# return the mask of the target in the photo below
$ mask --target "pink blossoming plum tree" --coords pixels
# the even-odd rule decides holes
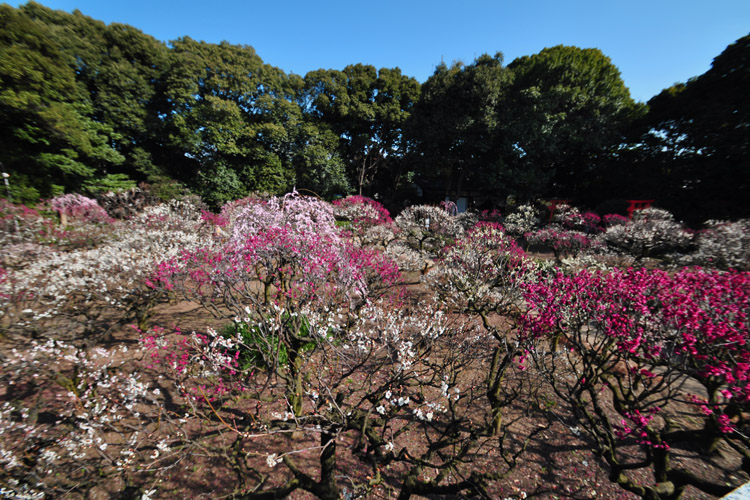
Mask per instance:
[[[49,202],[50,208],[60,214],[61,220],[65,219],[64,225],[67,223],[68,218],[75,219],[81,219],[87,222],[109,222],[111,219],[105,210],[99,205],[97,201],[79,194],[72,193],[52,198]]]

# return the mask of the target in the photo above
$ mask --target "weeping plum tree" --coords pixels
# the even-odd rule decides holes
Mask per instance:
[[[516,393],[529,383],[510,362],[518,351],[496,353],[487,347],[498,342],[498,331],[478,329],[469,322],[451,317],[444,301],[411,302],[399,286],[400,277],[396,266],[379,252],[353,246],[335,226],[330,205],[294,194],[248,205],[236,218],[230,241],[223,248],[193,251],[161,264],[152,283],[199,302],[220,317],[235,321],[232,333],[185,336],[175,345],[152,343],[152,361],[172,367],[180,390],[194,401],[193,412],[208,419],[213,413],[235,439],[236,450],[263,443],[261,459],[273,470],[273,482],[242,472],[236,495],[243,499],[281,497],[301,488],[323,499],[338,498],[347,491],[363,497],[395,483],[401,500],[420,494],[496,495],[506,473],[514,467],[528,437],[515,421],[501,419],[502,409],[513,404],[532,407],[532,400],[519,401]],[[515,266],[515,256],[505,260],[506,244],[487,247],[486,239],[496,239],[499,233],[480,230],[460,244],[463,252],[478,256],[491,247],[498,255],[486,269],[504,273]],[[240,454],[233,457],[247,472],[258,466]],[[341,462],[354,458],[366,468],[366,474]],[[212,366],[212,384],[203,384],[205,366]],[[447,293],[472,294],[468,289],[452,289]],[[493,372],[489,383],[484,374],[489,363]],[[493,293],[500,293],[506,282],[498,282]],[[314,465],[295,457],[314,457]],[[466,264],[465,275],[472,275],[471,262]]]

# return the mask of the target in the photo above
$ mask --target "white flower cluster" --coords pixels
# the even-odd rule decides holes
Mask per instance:
[[[637,257],[649,257],[662,255],[672,252],[685,252],[693,241],[693,235],[674,219],[671,213],[665,210],[652,208],[637,211],[633,214],[633,218],[628,224],[611,226],[603,233],[602,238],[610,248],[617,249]]]
[[[735,222],[710,220],[706,222],[707,229],[698,233],[696,241],[696,252],[682,258],[680,263],[725,269],[733,269],[744,271],[750,271],[750,219],[743,219]]]
[[[536,209],[531,205],[525,204],[517,207],[514,212],[507,215],[503,221],[503,226],[506,232],[510,235],[517,237],[523,236],[525,233],[530,232],[537,228],[541,223],[541,218]]]
[[[392,241],[397,237],[391,224],[378,224],[376,225],[367,226],[363,234],[361,235],[360,240],[362,246],[376,247],[381,248],[387,248]]]
[[[423,281],[448,305],[463,310],[468,307],[471,312],[486,311],[498,311],[522,300],[518,288],[518,278],[530,265],[530,261],[523,256],[510,237],[494,226],[479,226],[463,238],[447,249],[435,270],[423,277]]]
[[[141,413],[147,408],[151,408],[156,400],[156,394],[141,380],[139,374],[123,371],[128,364],[126,353],[139,355],[124,346],[109,350],[101,348],[82,349],[63,342],[50,340],[43,343],[32,342],[28,349],[11,351],[6,360],[4,370],[0,379],[7,387],[37,388],[36,403],[25,402],[5,403],[0,407],[0,464],[7,473],[17,466],[17,457],[23,455],[24,449],[33,443],[39,458],[32,472],[40,477],[54,478],[53,482],[67,481],[71,468],[78,468],[102,455],[118,457],[113,463],[121,468],[147,458],[137,450],[152,437],[147,430],[151,418]],[[160,454],[169,451],[168,441],[163,438],[155,447]],[[20,477],[31,471],[22,469]],[[38,413],[43,410],[45,414],[44,420]]]
[[[44,254],[50,254],[54,251],[48,246],[33,242],[26,241],[24,242],[4,245],[0,242],[0,266],[5,267],[9,267],[17,269],[25,268],[31,263],[45,257]]]
[[[416,205],[405,208],[396,218],[395,223],[400,231],[398,235],[399,239],[418,252],[429,255],[435,255],[448,241],[462,236],[465,231],[458,218],[450,215],[440,207],[425,205]]]
[[[465,231],[469,230],[479,222],[479,216],[475,212],[467,211],[455,215],[456,221],[462,228]]]
[[[269,468],[273,468],[277,465],[281,463],[283,461],[282,457],[278,456],[276,453],[272,453],[266,457],[266,463]]]
[[[395,240],[386,248],[386,253],[398,266],[401,271],[414,272],[424,270],[428,261],[421,253],[410,246],[405,241],[399,240]]]
[[[3,486],[0,486],[0,498],[12,500],[41,500],[45,498],[45,493],[36,490],[32,488],[26,483],[22,483],[14,478],[10,478],[7,485]]]
[[[340,220],[353,221],[360,219],[367,219],[377,221],[381,214],[371,205],[363,203],[347,203],[335,205],[333,207],[335,217]]]
[[[164,206],[149,208],[137,218],[112,226],[110,240],[95,248],[61,252],[38,253],[36,260],[29,262],[26,267],[15,272],[11,280],[0,281],[0,302],[4,302],[7,307],[0,307],[0,311],[14,314],[7,306],[13,301],[23,303],[25,313],[7,319],[14,329],[22,331],[31,328],[41,331],[50,330],[62,320],[84,317],[90,320],[97,315],[112,309],[126,310],[148,293],[144,282],[158,261],[168,259],[206,243],[189,220],[183,224]],[[83,328],[90,328],[94,325],[84,323]]]

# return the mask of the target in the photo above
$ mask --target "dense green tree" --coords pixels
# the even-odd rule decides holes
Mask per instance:
[[[708,218],[747,217],[750,213],[750,206],[746,201],[750,183],[750,95],[747,91],[750,87],[750,34],[731,44],[714,60],[711,68],[705,73],[684,83],[667,88],[649,101],[649,114],[642,122],[642,135],[634,142],[640,153],[638,159],[649,181],[660,188],[657,194],[663,204],[693,223],[699,223]]]
[[[37,4],[29,3],[21,8],[24,13],[65,34],[64,50],[73,62],[77,82],[82,85],[92,106],[90,117],[110,131],[108,141],[126,160],[116,169],[118,173],[139,179],[161,173],[159,167],[153,163],[150,152],[155,146],[153,138],[160,133],[158,118],[154,109],[156,84],[165,68],[167,49],[166,45],[130,26],[115,23],[108,25],[88,17],[77,11],[72,14],[51,10]]]
[[[213,44],[182,38],[168,46],[126,25],[107,25],[76,12],[69,14],[31,2],[17,9],[2,6],[3,33],[0,39],[0,63],[3,161],[14,176],[13,188],[26,187],[26,195],[18,198],[34,199],[64,189],[93,191],[131,185],[134,180],[156,180],[169,177],[185,182],[214,206],[254,191],[282,192],[296,185],[328,196],[349,191],[341,140],[331,125],[302,110],[308,99],[303,79],[263,63],[252,48],[227,43]]]
[[[631,122],[645,112],[645,107],[634,102],[617,69],[608,58],[597,49],[583,49],[567,46],[557,46],[543,50],[537,54],[516,59],[509,66],[514,76],[511,98],[507,105],[511,111],[507,125],[512,132],[515,154],[505,177],[509,180],[514,177],[522,178],[532,194],[572,197],[587,197],[601,179],[602,167],[623,142],[624,134]]]
[[[308,120],[298,126],[294,148],[293,164],[295,171],[295,185],[299,191],[308,191],[329,199],[337,195],[342,196],[351,193],[351,187],[346,174],[346,165],[339,152],[340,138],[333,132],[320,124]]]
[[[340,137],[340,154],[346,165],[349,181],[360,193],[372,191],[375,186],[391,188],[398,183],[402,173],[403,159],[406,149],[403,137],[403,125],[419,95],[419,82],[402,74],[399,68],[377,70],[371,65],[354,64],[340,70],[319,70],[308,73],[305,78],[306,94],[304,101],[306,112]]]
[[[121,188],[140,180],[175,179],[184,182],[215,206],[257,190],[278,193],[296,187],[327,197],[352,193],[384,194],[395,207],[400,187],[406,186],[414,170],[443,184],[446,195],[479,190],[503,200],[509,193],[521,199],[542,196],[576,197],[577,202],[592,204],[605,198],[653,198],[688,219],[750,215],[744,196],[750,182],[750,105],[746,91],[750,78],[750,36],[739,39],[715,59],[711,69],[703,75],[663,91],[645,106],[632,100],[614,64],[598,50],[559,46],[517,59],[505,68],[501,54],[483,55],[470,64],[439,65],[424,86],[398,70],[353,63],[342,70],[317,70],[301,78],[264,63],[250,46],[199,42],[186,37],[167,45],[127,25],[102,23],[77,12],[70,14],[30,2],[17,8],[0,5],[0,160],[11,174],[15,198],[30,201],[62,191]]]
[[[33,2],[21,9],[14,9],[6,5],[0,5],[0,149],[5,167],[14,177],[13,188],[20,190],[16,198],[31,202],[39,196],[49,196],[67,186],[80,186],[84,180],[90,179],[123,162],[124,158],[111,144],[112,129],[107,124],[96,121],[92,116],[94,107],[85,89],[75,77],[75,58],[64,49],[70,41],[69,33],[34,16],[32,12],[44,8]]]
[[[294,101],[294,90],[287,75],[275,68],[266,65],[251,47],[222,43],[218,45],[195,41],[187,37],[172,42],[169,68],[163,82],[164,108],[161,112],[165,125],[165,152],[171,160],[170,174],[179,179],[184,179],[213,205],[257,191],[279,192],[290,188],[293,181],[289,159],[292,140],[288,131],[301,120],[301,111]],[[217,191],[214,186],[226,185]]]
[[[446,194],[454,196],[461,191],[481,190],[500,200],[511,194],[520,200],[549,195],[583,196],[599,181],[604,171],[603,166],[622,143],[624,130],[644,108],[631,99],[616,67],[598,50],[559,46],[543,50],[538,54],[517,59],[505,68],[500,53],[493,57],[483,55],[470,64],[439,65],[425,84],[410,127],[421,169],[426,175],[436,171],[445,178]]]
[[[455,196],[463,190],[481,189],[505,190],[500,184],[508,157],[512,152],[503,116],[505,112],[504,105],[511,80],[511,73],[504,67],[502,54],[498,53],[493,57],[483,54],[471,64],[454,63],[451,67],[441,63],[430,78],[423,84],[421,96],[409,125],[409,140],[414,143],[414,160],[422,174],[429,177],[439,176],[443,179],[447,195]]]

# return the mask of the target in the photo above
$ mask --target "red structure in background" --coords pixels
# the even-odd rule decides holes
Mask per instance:
[[[558,206],[563,205],[570,205],[572,201],[571,199],[554,199],[552,200],[548,200],[548,208],[550,213],[549,216],[549,222],[551,222],[555,211]]]
[[[628,218],[631,219],[634,211],[649,208],[655,200],[652,199],[648,200],[627,200],[629,204],[628,209],[627,207]],[[557,207],[561,205],[571,205],[573,200],[569,199],[551,199],[553,200],[548,200],[549,220],[551,222]]]
[[[628,214],[628,218],[631,219],[634,211],[649,208],[654,201],[653,199],[651,200],[627,200],[630,204],[627,210]]]

